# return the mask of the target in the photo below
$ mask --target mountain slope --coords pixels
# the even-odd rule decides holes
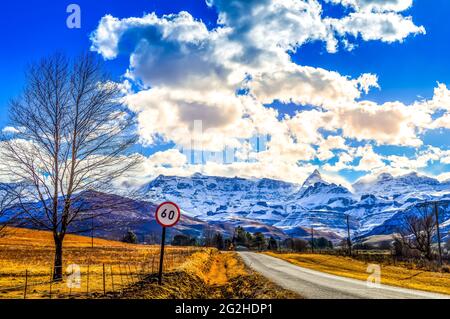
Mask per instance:
[[[159,240],[161,232],[161,226],[156,222],[155,215],[157,205],[153,203],[145,201],[131,199],[116,195],[90,191],[86,191],[77,195],[73,205],[74,209],[81,207],[82,210],[77,217],[69,227],[68,232],[74,234],[91,235],[93,224],[95,237],[113,240],[121,240],[130,229],[137,235],[139,242]],[[169,230],[169,238],[177,234],[183,234],[198,237],[202,234],[205,228],[211,226],[201,220],[188,216],[184,216],[177,225]],[[27,209],[35,212],[34,216],[47,224],[43,211],[39,203],[29,203]],[[25,214],[17,225],[28,228],[43,229],[30,221],[27,221]],[[218,231],[221,228],[213,226],[213,229]],[[21,211],[19,208],[14,208],[15,212]]]

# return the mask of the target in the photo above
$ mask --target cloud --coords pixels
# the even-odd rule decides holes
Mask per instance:
[[[316,158],[325,162],[338,157],[338,163],[324,165],[332,174],[343,169],[366,171],[382,171],[392,161],[392,170],[406,167],[404,158],[386,158],[374,151],[371,144],[422,147],[421,134],[428,129],[445,127],[447,119],[445,114],[450,108],[450,95],[445,85],[439,83],[432,100],[420,101],[410,105],[394,102],[381,104],[361,99],[372,88],[379,88],[378,75],[366,73],[351,78],[334,71],[294,63],[291,55],[310,42],[322,42],[330,53],[337,52],[340,43],[349,50],[355,46],[351,41],[358,38],[364,41],[401,42],[411,35],[425,34],[425,28],[415,25],[411,17],[405,16],[401,13],[412,5],[412,0],[330,0],[335,4],[340,4],[349,8],[338,18],[325,17],[321,4],[315,0],[208,0],[207,4],[217,10],[219,17],[218,26],[211,29],[187,12],[160,16],[153,13],[138,17],[119,19],[109,15],[102,18],[91,36],[92,48],[106,59],[114,59],[121,55],[130,56],[130,63],[125,75],[130,83],[139,88],[138,93],[129,92],[125,100],[130,109],[137,113],[141,142],[145,145],[171,142],[183,149],[199,149],[218,152],[230,147],[235,149],[236,161],[228,164],[206,160],[202,165],[191,164],[190,159],[175,150],[156,154],[145,161],[149,172],[179,175],[200,171],[212,175],[266,177],[300,181],[316,167],[308,162]],[[309,106],[312,110],[300,111],[291,116],[281,115],[274,107],[267,107],[275,101]],[[247,140],[260,135],[269,135],[263,150],[256,152]],[[366,148],[350,147],[349,140],[366,142]],[[332,136],[324,137],[324,131],[331,132]]]
[[[445,172],[447,173],[443,173],[437,176],[437,179],[441,182],[450,182],[450,172]]]
[[[246,110],[241,97],[212,91],[203,93],[193,90],[175,90],[163,88],[155,88],[136,93],[127,97],[126,102],[132,111],[138,113],[139,133],[143,142],[150,145],[162,139],[166,142],[173,142],[184,147],[191,147],[194,139],[206,149],[215,150],[221,150],[226,146],[239,147],[239,138],[250,138],[255,130],[248,119],[242,118]]]
[[[346,141],[343,137],[339,136],[328,136],[328,137],[319,143],[319,148],[317,154],[317,158],[322,161],[325,161],[330,159],[334,157],[335,155],[334,150],[347,150],[348,146],[346,145]],[[340,156],[340,160],[344,159],[342,158],[344,157]]]
[[[416,26],[410,17],[405,17],[397,13],[390,12],[386,13],[370,12],[354,12],[343,18],[339,19],[329,18],[327,21],[332,29],[339,35],[344,37],[350,35],[356,38],[359,36],[365,41],[378,40],[389,43],[396,42],[401,42],[410,35],[426,34],[425,28],[422,26]]]
[[[434,95],[432,100],[428,103],[433,109],[444,110],[450,111],[450,91],[445,84],[439,83],[438,82],[438,86],[434,89]]]
[[[338,172],[345,169],[347,170],[368,172],[367,178],[374,178],[379,174],[386,172],[396,175],[400,175],[409,173],[413,171],[417,172],[426,168],[433,162],[439,162],[443,164],[450,164],[450,150],[443,150],[439,148],[430,146],[426,146],[424,150],[417,151],[415,155],[411,156],[397,155],[393,155],[385,156],[379,153],[375,152],[372,146],[369,144],[362,147],[355,148],[347,147],[347,151],[339,153],[339,160],[334,165],[328,164],[324,165],[324,169],[331,172]]]
[[[120,20],[109,15],[102,18],[95,32],[91,34],[92,49],[107,59],[116,58],[118,54],[130,54],[130,67],[126,75],[136,81],[140,81],[147,87],[157,86],[178,87],[195,87],[199,89],[207,87],[218,89],[222,87],[226,88],[233,84],[228,82],[232,70],[228,68],[219,55],[220,50],[216,50],[216,46],[220,44],[220,39],[223,30],[209,32],[203,22],[196,20],[187,12],[181,12],[177,14],[166,15],[159,17],[153,13],[146,15],[141,18],[129,18]]]
[[[372,145],[368,144],[362,147],[352,148],[347,147],[347,151],[339,153],[338,160],[334,165],[328,164],[324,165],[324,169],[333,172],[338,172],[344,170],[344,169],[356,171],[367,172],[378,171],[386,167],[385,158],[381,155],[375,152]]]
[[[307,143],[314,144],[319,144],[322,140],[322,136],[319,132],[320,128],[328,127],[332,128],[330,126],[333,120],[333,114],[330,112],[325,112],[317,110],[313,110],[309,111],[298,112],[295,116],[285,118],[283,122],[286,124],[293,137],[297,140]]]
[[[420,128],[425,126],[431,122],[431,117],[427,112],[419,107],[407,106],[399,102],[390,102],[380,105],[373,102],[363,101],[336,110],[334,120],[334,127],[341,128],[344,136],[349,138],[353,138],[359,141],[369,140],[373,140],[380,144],[414,146],[421,146],[423,143],[418,134]]]
[[[231,28],[228,38],[230,42],[234,43],[242,49],[232,58],[237,62],[250,67],[263,68],[268,59],[275,58],[283,60],[288,57],[285,52],[294,50],[307,42],[316,40],[325,41],[332,40],[326,25],[322,20],[322,6],[316,1],[274,0],[207,0],[208,5],[215,7],[219,14],[219,23],[223,26]]]
[[[181,167],[187,164],[187,160],[186,156],[176,149],[171,149],[169,150],[155,153],[148,158],[147,161],[146,165],[155,166],[165,165],[171,167]]]
[[[17,128],[9,126],[7,126],[2,129],[2,133],[9,134],[15,134],[20,132],[21,131]]]
[[[357,84],[361,91],[367,94],[368,94],[371,88],[376,88],[380,89],[380,87],[378,83],[378,76],[374,74],[367,73],[362,75],[356,80]]]
[[[358,11],[373,11],[377,12],[392,11],[399,12],[404,11],[412,6],[414,0],[326,0],[329,2],[337,4],[339,3],[344,6],[351,7]]]
[[[355,158],[347,152],[340,152],[338,155],[339,158],[337,162],[332,165],[332,164],[328,163],[323,166],[323,169],[330,172],[339,172],[345,169],[353,169],[353,166],[351,165]]]
[[[320,68],[316,68],[305,66],[301,66],[291,63],[282,69],[256,74],[249,83],[250,92],[254,94],[259,101],[265,104],[270,104],[276,100],[285,103],[293,103],[303,105],[307,105],[324,106],[330,108],[352,101],[360,97],[361,94],[360,89],[368,93],[370,87],[377,86],[377,77],[368,73],[355,80],[351,80],[347,77],[343,76],[336,72],[328,71]]]
[[[339,36],[344,38],[343,41],[344,47],[349,50],[353,49],[354,45],[349,42],[348,36],[355,38],[360,37],[365,41],[378,40],[389,43],[396,42],[403,42],[408,36],[413,35],[426,34],[426,29],[422,26],[417,26],[413,21],[411,16],[405,16],[399,13],[411,8],[414,0],[326,0],[328,2],[341,5],[352,8],[354,11],[347,15],[339,18],[333,18],[325,19],[329,25],[330,29],[334,30]]]
[[[369,171],[378,170],[383,168],[387,165],[383,162],[383,157],[378,154],[374,152],[373,148],[371,145],[367,145],[363,147],[362,147],[357,150],[357,154],[361,156],[361,158],[358,165],[354,168],[354,170],[359,171]]]

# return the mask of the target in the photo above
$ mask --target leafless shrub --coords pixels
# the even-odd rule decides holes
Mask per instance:
[[[418,208],[416,214],[405,217],[403,226],[399,232],[399,237],[395,238],[396,242],[401,243],[402,249],[407,249],[419,252],[421,256],[429,261],[433,260],[434,256],[432,248],[432,244],[433,238],[436,232],[436,222],[434,214],[426,208]]]

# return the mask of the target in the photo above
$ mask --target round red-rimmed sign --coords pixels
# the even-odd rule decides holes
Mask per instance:
[[[179,221],[181,217],[181,213],[180,209],[177,204],[176,204],[172,202],[165,202],[160,205],[159,206],[156,211],[156,219],[159,224],[163,227],[172,227],[176,225]]]

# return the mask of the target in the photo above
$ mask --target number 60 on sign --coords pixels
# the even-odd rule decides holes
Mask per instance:
[[[163,227],[172,227],[176,225],[179,221],[181,215],[179,207],[174,203],[170,202],[165,202],[158,207],[156,214],[156,219],[159,224]]]

